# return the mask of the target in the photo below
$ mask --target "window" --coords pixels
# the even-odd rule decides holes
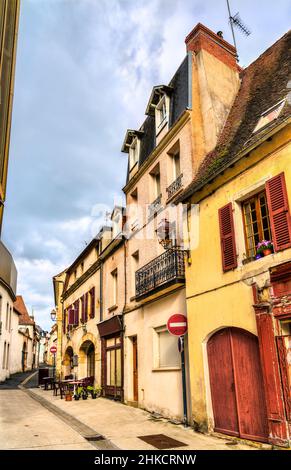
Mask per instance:
[[[139,139],[136,137],[135,137],[132,142],[129,148],[129,164],[130,170],[133,168],[138,161],[139,153]]]
[[[113,306],[117,305],[118,293],[118,273],[116,268],[111,274],[112,278],[112,296],[113,294],[112,302],[112,306]]]
[[[12,313],[12,309],[10,306],[9,317],[9,327],[8,328],[10,332],[11,329],[11,325]]]
[[[7,302],[6,309],[6,318],[5,325],[5,329],[8,330],[8,326],[9,314],[9,305]]]
[[[156,114],[155,112],[156,120],[156,133],[158,134],[163,127],[167,124],[168,120],[168,106],[169,108],[168,98],[164,95],[160,100],[156,107]]]
[[[159,369],[164,368],[175,368],[180,367],[181,363],[180,358],[180,354],[178,350],[178,344],[177,337],[171,335],[165,327],[162,327],[155,330],[154,341],[154,356],[155,354],[154,362],[154,366]]]
[[[131,273],[132,283],[132,289],[133,297],[135,294],[135,274],[138,269],[139,265],[139,251],[136,251],[136,252],[132,254],[132,268]]]
[[[3,356],[2,365],[2,369],[5,369],[6,357],[6,342],[4,342],[3,351]]]
[[[153,200],[156,200],[161,194],[160,173],[159,166],[158,166],[151,172],[152,184],[152,196]]]
[[[180,169],[180,153],[178,152],[172,156],[173,168],[173,181],[174,181],[179,177],[181,172]]]
[[[130,214],[129,212],[130,227],[131,231],[135,231],[138,227],[138,191],[136,187],[135,190],[130,194],[131,198],[131,202],[130,203],[129,208]]]
[[[281,101],[262,113],[253,131],[253,133],[254,133],[266,126],[274,120],[277,119],[281,112],[284,106],[286,100],[282,100],[284,101]]]
[[[272,238],[270,226],[269,214],[268,209],[266,195],[265,191],[264,191],[252,197],[243,203],[243,211],[245,235],[247,258],[256,256],[256,248],[257,244],[263,240],[271,240]]]
[[[8,342],[7,348],[6,361],[6,368],[8,371],[9,367],[9,350],[10,346]]]

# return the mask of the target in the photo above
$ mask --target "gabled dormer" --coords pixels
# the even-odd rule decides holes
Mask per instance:
[[[161,85],[153,87],[148,104],[146,110],[145,115],[155,116],[155,128],[156,138],[157,144],[159,141],[169,129],[170,123],[170,97],[174,89],[170,86],[164,85]]]
[[[128,153],[129,157],[128,163],[129,171],[129,179],[138,171],[139,163],[140,150],[140,146],[141,138],[143,134],[143,131],[140,131],[128,129],[126,133],[124,141],[122,146],[121,151],[125,153]]]

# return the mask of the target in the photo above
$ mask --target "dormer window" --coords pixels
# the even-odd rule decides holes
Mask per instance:
[[[129,148],[129,167],[130,171],[138,162],[139,152],[139,139],[136,137],[135,137],[132,142],[132,143]]]
[[[138,170],[138,164],[139,160],[140,148],[141,139],[144,133],[140,130],[132,130],[128,129],[126,133],[124,141],[122,146],[121,151],[128,154],[129,158],[129,178],[133,177]]]
[[[168,122],[168,113],[167,98],[165,94],[160,100],[156,108],[156,133],[158,133]]]
[[[169,125],[170,105],[170,96],[173,90],[172,86],[160,85],[154,87],[151,94],[146,110],[147,115],[155,116],[156,137],[164,129],[168,130]]]

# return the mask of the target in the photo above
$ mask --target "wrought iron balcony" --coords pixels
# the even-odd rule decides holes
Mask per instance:
[[[148,207],[148,214],[149,218],[151,217],[160,210],[161,206],[161,195],[159,195]]]
[[[175,194],[182,188],[182,182],[183,174],[180,174],[176,179],[166,190],[168,194],[168,199],[169,199]]]
[[[185,280],[185,275],[184,252],[180,249],[170,249],[150,262],[137,271],[135,275],[136,285],[136,299],[139,300],[155,293],[155,291],[161,290],[175,284],[184,284]]]

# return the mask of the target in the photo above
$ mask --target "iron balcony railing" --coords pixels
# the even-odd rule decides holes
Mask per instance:
[[[149,219],[151,217],[158,212],[161,208],[161,195],[159,195],[148,207],[148,215]]]
[[[136,299],[147,295],[158,289],[160,290],[164,285],[165,288],[168,284],[182,282],[180,283],[185,283],[185,273],[184,254],[183,250],[176,248],[178,249],[170,249],[147,264],[138,270],[135,275],[136,287]]]
[[[169,199],[181,189],[183,185],[182,186],[182,182],[183,174],[180,174],[176,179],[166,190],[168,194],[168,199]]]

